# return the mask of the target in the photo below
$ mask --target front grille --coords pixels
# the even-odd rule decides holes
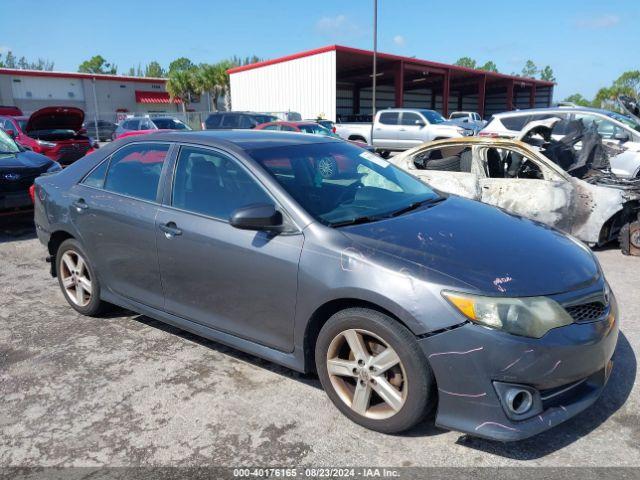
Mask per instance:
[[[588,322],[600,319],[604,316],[607,310],[607,306],[601,302],[592,302],[583,304],[565,307],[566,311],[571,315],[575,322]]]
[[[65,146],[60,147],[59,152],[60,156],[58,161],[63,164],[68,164],[73,162],[83,157],[90,148],[90,145],[80,144]]]

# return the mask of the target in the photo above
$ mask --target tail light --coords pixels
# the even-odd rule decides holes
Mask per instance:
[[[498,138],[499,136],[499,134],[494,132],[481,132],[483,131],[479,132],[478,136],[482,137],[491,138]]]
[[[332,128],[332,132],[335,133],[336,133],[337,129],[334,125]]]
[[[35,203],[35,184],[33,184],[29,187],[28,192],[31,199],[32,203]]]

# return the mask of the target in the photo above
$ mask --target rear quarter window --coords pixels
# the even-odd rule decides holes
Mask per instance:
[[[520,131],[529,121],[530,115],[518,115],[520,116],[504,117],[500,119],[500,120],[504,127],[510,130],[516,131]]]

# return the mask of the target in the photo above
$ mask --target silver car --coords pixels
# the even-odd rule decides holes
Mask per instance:
[[[525,126],[531,122],[554,118],[560,118],[559,122],[555,125],[552,133],[554,138],[558,140],[565,136],[571,124],[577,121],[582,122],[586,128],[595,125],[602,139],[606,149],[607,147],[611,171],[614,175],[624,178],[635,178],[640,176],[640,123],[634,118],[607,110],[577,107],[558,107],[524,110],[497,114],[492,117],[486,127],[480,132],[479,136],[507,138],[517,138]]]
[[[123,120],[117,127],[113,134],[112,139],[114,140],[124,133],[131,131],[156,130],[193,130],[181,120],[168,116],[166,117],[133,117]]]

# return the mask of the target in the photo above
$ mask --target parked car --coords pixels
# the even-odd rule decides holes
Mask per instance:
[[[316,122],[310,121],[289,122],[279,121],[261,124],[255,127],[256,130],[287,131],[311,134],[336,138],[340,138],[337,134],[328,129]],[[341,174],[341,169],[338,163],[329,159],[325,159],[319,169],[324,178],[333,178]],[[374,148],[360,141],[345,140],[348,142],[353,143],[371,152],[375,152]]]
[[[85,113],[80,109],[73,107],[53,106],[43,108],[35,112],[28,117],[22,116],[0,116],[0,127],[19,144],[36,152],[44,155],[64,166],[69,165],[93,150],[90,140],[82,128]]]
[[[88,120],[83,123],[83,128],[88,136],[98,141],[107,141],[113,139],[113,135],[116,130],[118,126],[116,123],[104,120],[98,120],[97,130],[95,120]]]
[[[310,122],[314,122],[333,132],[334,133],[336,133],[336,127],[334,122],[333,121],[320,118],[316,119],[308,119],[304,121]]]
[[[1,106],[0,104],[0,116],[23,116],[23,113],[21,109],[15,106]]]
[[[112,140],[118,138],[127,132],[138,131],[169,130],[192,130],[190,127],[180,120],[173,117],[146,117],[131,117],[124,120],[118,125],[112,136]]]
[[[485,127],[487,122],[482,119],[480,115],[476,112],[462,111],[454,111],[449,116],[449,122],[458,125],[463,128],[472,129],[476,135],[481,129]]]
[[[290,121],[288,122],[302,121],[302,116],[300,113],[292,111],[281,111],[279,112],[264,112],[265,114],[273,116],[282,121]]]
[[[0,129],[0,216],[11,214],[32,209],[33,204],[28,192],[35,178],[44,173],[58,172],[62,168],[58,163],[45,156],[26,149],[20,146],[8,135]]]
[[[202,128],[204,130],[231,129],[251,129],[256,127],[257,125],[269,122],[278,121],[278,117],[269,114],[250,112],[215,112],[208,116],[203,123]]]
[[[553,130],[554,138],[559,139],[566,135],[573,122],[580,121],[587,127],[595,125],[610,156],[611,171],[617,176],[625,178],[635,178],[640,176],[640,120],[624,115],[606,110],[581,107],[557,107],[551,108],[531,109],[497,114],[492,116],[487,125],[478,135],[482,136],[500,138],[516,138],[525,126],[531,122],[554,118],[559,118]]]
[[[592,252],[572,237],[488,205],[437,192],[404,171],[354,145],[327,137],[273,132],[237,131],[229,132],[174,132],[132,137],[110,144],[59,174],[36,179],[35,219],[38,237],[46,247],[62,292],[71,307],[83,314],[97,316],[107,301],[305,373],[316,371],[329,398],[344,415],[367,428],[389,433],[404,431],[419,422],[437,404],[436,425],[478,436],[506,441],[526,438],[565,421],[597,401],[609,377],[618,334],[617,303]],[[323,179],[318,171],[321,159],[340,158],[352,173],[351,178]]]
[[[445,138],[459,137],[467,135],[473,135],[473,130],[464,128],[447,122],[440,114],[433,110],[415,109],[388,109],[377,112],[373,124],[373,133],[371,123],[342,123],[336,125],[336,133],[344,139],[361,141],[373,146],[385,156],[389,151],[400,151],[409,149],[428,141]]]
[[[577,142],[579,149],[561,148],[553,142],[548,142],[538,148],[517,140],[479,137],[446,140],[429,143],[403,153],[393,158],[392,162],[437,189],[500,207],[511,213],[535,220],[573,235],[590,246],[599,246],[620,238],[625,253],[629,253],[630,230],[637,230],[640,211],[640,180],[619,179],[606,171],[598,171],[591,162],[597,161],[592,154],[599,147],[584,135]],[[636,239],[635,248],[640,248],[640,239]],[[540,132],[539,126],[534,130],[533,135]],[[517,243],[521,238],[513,238]]]

